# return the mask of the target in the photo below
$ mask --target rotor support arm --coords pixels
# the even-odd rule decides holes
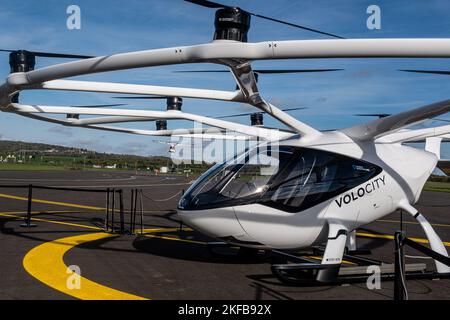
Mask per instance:
[[[340,39],[338,40],[306,40],[272,41],[253,43],[244,43],[232,41],[215,41],[211,43],[189,46],[167,48],[124,53],[76,61],[43,68],[24,73],[17,73],[10,76],[7,81],[12,85],[29,85],[38,84],[46,81],[101,72],[147,67],[191,63],[209,62],[222,59],[268,60],[275,59],[341,58],[386,58],[390,57],[407,58],[450,58],[450,39]]]
[[[16,112],[22,114],[67,114],[90,115],[112,116],[140,118],[152,119],[153,120],[159,119],[172,120],[187,120],[204,124],[222,129],[240,133],[249,136],[259,137],[265,140],[273,141],[292,136],[292,134],[276,130],[254,127],[193,114],[186,113],[178,111],[153,111],[129,109],[117,109],[97,108],[75,107],[43,106],[31,105],[27,105],[12,103],[4,111]],[[95,120],[90,120],[92,125]],[[77,119],[70,123],[74,124]]]
[[[258,86],[256,77],[251,65],[250,61],[238,59],[225,59],[225,60],[220,61],[228,66],[233,74],[237,84],[241,90],[243,97],[247,103],[265,112],[289,127],[299,134],[305,139],[312,139],[321,136],[321,132],[313,128],[298,120],[271,104],[267,102],[261,97]]]
[[[170,130],[150,130],[127,128],[112,126],[105,126],[92,124],[94,121],[90,124],[84,123],[84,124],[77,121],[65,120],[57,119],[36,114],[26,113],[17,113],[22,116],[33,119],[47,122],[72,127],[78,127],[92,129],[115,132],[149,136],[174,137],[183,137],[195,139],[206,139],[229,140],[251,140],[253,138],[242,134],[240,135],[236,135],[223,134],[222,130],[215,128],[189,128]]]
[[[376,142],[385,143],[391,143],[412,142],[421,141],[433,137],[441,138],[446,140],[450,140],[450,136],[448,135],[450,132],[450,125],[441,126],[430,128],[411,130],[406,129],[386,135],[380,138],[376,139]]]
[[[106,93],[129,94],[166,96],[216,100],[227,101],[243,102],[243,98],[240,91],[227,91],[200,89],[173,87],[159,86],[143,85],[119,83],[98,82],[86,81],[62,80],[55,80],[51,81],[45,82],[41,84],[28,87],[24,87],[24,89],[40,89],[55,90],[76,91]]]
[[[406,200],[399,202],[399,208],[404,210],[414,217],[418,222],[421,226],[427,237],[432,250],[444,256],[448,257],[447,251],[442,241],[426,218],[416,209]],[[450,273],[450,267],[445,265],[440,262],[435,260],[436,268],[439,273]]]

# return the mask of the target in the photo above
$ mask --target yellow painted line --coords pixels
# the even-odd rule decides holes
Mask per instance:
[[[32,202],[39,203],[55,205],[85,209],[93,210],[98,211],[103,211],[107,209],[103,207],[90,206],[72,203],[64,202],[59,202],[48,200],[44,200],[32,198]],[[14,196],[16,195],[2,194],[0,192],[0,197],[16,200],[24,201],[28,201],[27,197]],[[152,213],[157,212],[172,211],[170,210],[144,210],[143,213]],[[125,209],[124,213],[130,213],[130,211]],[[119,209],[115,209],[115,212],[119,212]]]
[[[319,256],[305,256],[306,258],[310,258],[316,260],[321,261],[323,257]],[[343,265],[344,264],[353,265],[357,265],[357,264],[346,260],[342,260]]]
[[[33,215],[44,214],[49,214],[68,213],[77,213],[77,211],[55,210],[53,211],[31,211],[32,216]],[[7,212],[0,212],[0,214],[15,214],[13,215],[27,214],[27,211],[9,211]]]
[[[37,221],[50,223],[55,224],[70,226],[77,227],[85,228],[95,230],[102,230],[102,228],[81,224],[72,223],[60,221],[43,219],[41,218],[31,218],[32,221]],[[14,214],[8,214],[0,213],[0,216],[7,217],[9,217],[19,219],[24,219]]]
[[[143,229],[143,232],[146,233],[155,233],[170,232],[179,231],[180,229],[179,227],[175,227],[163,228],[159,227],[161,228],[153,228]],[[193,229],[189,228],[182,228],[181,231],[190,232],[194,231]]]
[[[148,234],[144,236],[150,238],[156,238],[166,240],[183,242],[188,243],[198,244],[202,245],[206,245],[208,243],[206,242],[196,241],[194,240],[184,239],[173,237],[162,236],[154,235],[148,235]]]
[[[387,220],[379,219],[381,220],[377,220],[377,222],[397,223],[400,224],[400,221],[392,220]],[[441,227],[450,227],[450,225],[446,224],[439,224],[435,223],[437,224],[431,224],[432,226]],[[403,224],[408,224],[421,225],[417,222],[415,222],[403,221]]]
[[[81,244],[116,236],[111,234],[101,233],[91,233],[82,235],[64,238],[45,243],[34,248],[25,255],[23,262],[23,266],[28,273],[46,285],[65,294],[84,300],[148,300],[148,299],[101,285],[86,278],[82,277],[82,271],[81,269],[80,289],[69,289],[67,285],[69,278],[73,274],[67,273],[68,268],[63,260],[64,255],[71,249]]]
[[[357,232],[356,235],[360,237],[371,238],[386,239],[390,240],[394,240],[394,236],[390,235],[386,235],[382,234],[378,235],[378,234],[367,233]],[[424,244],[429,244],[429,241],[425,239],[422,238],[418,238],[410,237],[408,238],[416,242]],[[450,247],[450,242],[445,242],[443,241],[444,246],[449,247]]]
[[[32,198],[32,202],[37,203],[47,204],[63,206],[67,207],[71,207],[85,209],[93,210],[98,211],[102,211],[106,208],[76,204],[64,202],[59,202],[46,200],[36,199]],[[11,195],[5,194],[1,194],[0,192],[0,197],[9,199],[25,201],[29,201],[27,197],[22,197]]]

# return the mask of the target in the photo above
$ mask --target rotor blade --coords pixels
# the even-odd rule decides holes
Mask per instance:
[[[85,59],[94,58],[95,56],[80,55],[70,54],[51,53],[45,52],[39,52],[29,51],[32,53],[37,57],[59,58],[79,59]]]
[[[111,97],[114,99],[166,99],[170,97],[160,96],[122,96],[120,97]]]
[[[297,73],[307,73],[322,72],[326,72],[341,71],[345,69],[281,69],[277,70],[273,69],[261,69],[259,70],[254,70],[254,72],[262,74],[278,74]]]
[[[434,119],[430,119],[432,120],[444,122],[450,122],[450,120],[446,119],[436,118],[432,118]]]
[[[187,70],[183,71],[172,71],[175,73],[226,73],[231,72],[228,70]]]
[[[229,6],[214,2],[205,0],[184,0],[186,1],[195,4],[205,7],[210,8],[230,8],[230,6]]]
[[[281,109],[281,111],[287,112],[291,111],[300,110],[309,109],[306,107],[297,107],[295,108],[291,108]]]
[[[430,70],[398,70],[404,72],[417,73],[434,74],[446,75],[450,75],[450,71],[431,70]]]
[[[256,17],[257,17],[271,21],[283,24],[302,29],[312,32],[320,34],[329,36],[340,39],[344,39],[346,38],[337,35],[325,32],[319,30],[306,27],[292,23],[280,20],[265,16],[249,12],[248,13],[250,14]]]
[[[353,116],[368,117],[374,117],[383,118],[393,115],[391,114],[385,114],[381,113],[379,114],[356,114]],[[450,122],[450,120],[446,119],[438,118],[431,118],[430,120],[438,121],[443,122]]]
[[[254,71],[254,73],[265,74],[279,74],[300,73],[304,73],[325,72],[341,71],[345,69],[257,69],[252,71]],[[176,73],[226,73],[231,72],[228,70],[187,70],[183,71],[173,71]]]
[[[184,0],[186,1],[195,4],[205,7],[210,8],[230,8],[230,6],[225,5],[218,3],[206,0]]]
[[[110,107],[123,106],[127,104],[100,104],[98,105],[84,105],[76,106],[72,106],[70,107],[79,108],[84,108],[82,107],[89,108],[95,108]]]
[[[250,113],[246,113],[230,115],[225,116],[213,117],[216,119],[223,119],[237,117],[248,116],[255,113],[259,113],[257,112],[254,112]],[[260,113],[264,113],[266,112],[262,112]]]
[[[324,35],[330,36],[335,38],[344,39],[343,37],[333,34],[310,28],[292,23],[280,20],[262,15],[257,14],[241,9],[240,10],[244,11],[253,16],[275,22],[298,28],[312,32],[318,33]],[[214,2],[205,0],[185,0],[185,1],[209,8],[231,8],[233,7],[229,6]]]
[[[386,117],[391,116],[391,114],[381,113],[377,114],[379,113],[376,113],[372,114],[356,114],[353,116],[366,117],[375,117],[382,118]]]
[[[267,113],[265,112],[252,112],[250,113],[246,113],[231,115],[222,116],[218,117],[214,117],[217,119],[231,118],[234,117],[249,116],[256,113]],[[281,111],[287,112],[296,110],[300,110],[307,109],[306,107],[298,107],[296,108],[292,108],[282,109]]]
[[[41,57],[58,58],[62,58],[79,59],[83,59],[94,58],[95,56],[80,55],[70,54],[53,53],[47,52],[27,51],[37,57]],[[21,51],[19,50],[0,49],[1,52],[8,52],[13,53],[11,52]]]

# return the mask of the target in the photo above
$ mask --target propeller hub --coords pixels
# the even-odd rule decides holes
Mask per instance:
[[[254,126],[263,126],[263,113],[258,113],[260,112],[251,114],[250,119],[251,117],[251,125]]]
[[[19,51],[14,51],[10,53],[9,57],[10,71],[12,73],[22,72],[26,72],[34,70],[35,64],[36,63],[35,59],[35,55],[31,52],[24,50],[17,50]]]
[[[67,114],[66,117],[67,119],[71,119],[78,120],[79,118],[79,114]]]
[[[242,42],[247,42],[247,35],[250,28],[251,15],[247,12],[237,7],[226,7],[216,11],[215,22],[215,28],[214,40],[232,40]]]
[[[163,130],[167,130],[167,121],[165,120],[157,120],[156,123],[156,130],[159,131]]]
[[[168,97],[167,100],[167,110],[172,110],[181,111],[181,108],[183,103],[183,99],[180,97]]]

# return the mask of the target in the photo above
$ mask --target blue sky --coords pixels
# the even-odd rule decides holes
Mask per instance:
[[[0,47],[6,49],[22,49],[98,55],[179,45],[190,45],[212,41],[214,11],[177,0],[156,1],[118,0],[99,1],[24,0],[20,1],[2,0],[0,6]],[[319,74],[263,75],[260,79],[260,88],[265,98],[280,107],[307,107],[308,109],[291,113],[296,117],[319,129],[341,128],[370,120],[351,116],[356,113],[394,113],[449,98],[450,77],[403,73],[396,70],[409,68],[450,70],[450,61],[445,59],[320,59],[292,61],[267,61],[254,63],[254,68],[342,68],[346,71]],[[412,1],[323,0],[279,1],[248,0],[244,1],[223,0],[228,5],[239,5],[247,10],[330,32],[349,38],[433,37],[450,37],[450,4],[448,0]],[[93,149],[103,152],[128,153],[147,155],[166,154],[166,146],[152,142],[152,138],[132,135],[63,127],[27,119],[12,114],[0,113],[0,139],[49,143]],[[176,74],[173,70],[218,68],[213,65],[184,65],[133,70],[87,76],[78,78],[91,80],[232,90],[235,85],[230,74]],[[106,94],[33,91],[22,94],[21,102],[55,105],[77,105],[99,103],[116,103]],[[327,38],[323,36],[254,18],[249,35],[249,41]],[[185,99],[184,111],[216,116],[251,110],[246,105]],[[72,4],[80,5],[82,12],[82,30],[68,30],[66,26],[66,8]],[[366,8],[372,4],[380,5],[382,15],[382,30],[368,30],[366,26]],[[129,107],[163,111],[164,101],[144,101]],[[5,77],[9,74],[8,55],[0,52],[0,76]],[[37,67],[63,62],[62,60],[40,58]],[[169,122],[169,128],[185,127],[192,124],[185,122]],[[132,125],[139,128],[154,128],[154,123],[142,123]],[[444,155],[450,158],[450,151],[445,147]],[[241,123],[248,123],[248,118],[238,118]],[[266,125],[277,125],[267,119]]]

